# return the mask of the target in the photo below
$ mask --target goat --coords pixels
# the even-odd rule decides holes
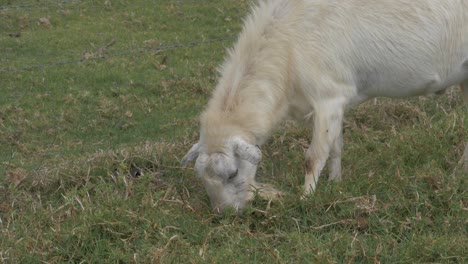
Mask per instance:
[[[315,190],[320,173],[329,158],[330,174],[329,179],[341,181],[342,121],[345,110],[376,96],[399,98],[437,93],[453,85],[462,84],[468,86],[468,0],[349,0],[345,1],[325,0],[272,0],[260,2],[252,7],[251,14],[245,19],[243,29],[234,47],[228,51],[228,55],[220,70],[220,79],[207,106],[200,119],[200,138],[183,159],[182,164],[196,160],[195,166],[197,174],[201,178],[215,211],[222,211],[226,206],[241,209],[252,196],[255,189],[266,187],[255,182],[255,173],[262,156],[259,148],[268,138],[281,121],[289,116],[303,119],[313,125],[313,137],[306,153],[304,193],[309,194]],[[279,194],[276,190],[267,187],[263,194],[270,197]],[[468,102],[468,87],[462,93]]]

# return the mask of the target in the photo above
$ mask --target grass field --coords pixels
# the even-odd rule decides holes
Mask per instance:
[[[232,46],[251,1],[235,0],[82,1],[0,0],[0,167],[0,263],[352,263],[468,263],[468,210],[467,177],[460,163],[467,138],[467,114],[458,89],[452,89],[443,96],[395,100],[378,98],[347,113],[344,132],[343,183],[331,183],[322,178],[314,195],[303,201],[299,195],[303,181],[303,158],[311,133],[297,124],[286,122],[262,149],[264,158],[258,172],[259,181],[270,183],[287,193],[283,200],[270,202],[256,198],[240,216],[228,212],[221,216],[211,214],[208,199],[192,168],[180,168],[179,161],[198,137],[198,116],[208,99],[217,79],[216,67],[221,63],[226,48]]]

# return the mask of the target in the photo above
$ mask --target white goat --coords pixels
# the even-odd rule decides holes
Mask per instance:
[[[219,211],[230,205],[239,210],[252,195],[252,191],[259,186],[254,179],[261,152],[258,146],[264,143],[278,124],[288,115],[305,119],[313,125],[313,138],[306,155],[305,194],[314,191],[321,171],[330,156],[330,180],[341,180],[342,122],[345,109],[377,96],[394,97],[405,97],[437,93],[453,85],[464,84],[468,88],[468,0],[348,0],[344,1],[328,0],[271,0],[261,2],[252,9],[252,13],[245,21],[242,33],[221,68],[221,78],[207,107],[201,117],[200,141],[193,146],[181,162],[195,161],[196,172],[201,178],[215,210]],[[464,89],[464,98],[468,100],[468,89]]]

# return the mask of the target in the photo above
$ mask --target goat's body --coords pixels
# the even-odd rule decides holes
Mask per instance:
[[[390,0],[370,1],[360,0],[338,1],[321,0],[299,1],[273,0],[260,5],[247,20],[244,30],[223,68],[222,77],[214,97],[205,115],[214,121],[213,114],[221,117],[222,122],[242,123],[246,125],[248,133],[255,137],[255,143],[263,143],[276,124],[289,112],[296,117],[304,117],[313,112],[322,99],[342,97],[347,105],[354,105],[376,96],[405,97],[435,93],[453,85],[465,82],[468,78],[468,0],[441,1],[437,0]]]
[[[298,25],[296,34],[298,38],[290,43],[295,49],[297,61],[296,65],[299,79],[303,80],[302,88],[306,90],[322,90],[322,95],[327,93],[329,81],[341,83],[349,87],[349,91],[342,91],[343,95],[357,102],[376,96],[403,97],[433,93],[466,80],[468,75],[468,1],[408,0],[374,1],[352,0],[348,1],[305,1],[304,21]],[[324,75],[329,79],[321,82]],[[315,96],[311,96],[321,99],[323,95]]]
[[[311,145],[306,155],[306,192],[315,189],[315,184],[327,158],[331,156],[331,178],[340,179],[340,173],[342,116],[345,109],[375,96],[404,97],[435,93],[462,82],[468,87],[468,0],[342,0],[273,0],[259,3],[253,10],[253,14],[246,19],[244,29],[221,70],[222,76],[211,100],[201,119],[200,143],[206,153],[222,152],[226,141],[233,137],[240,137],[254,145],[264,143],[274,129],[288,114],[301,118],[313,117],[314,134]]]

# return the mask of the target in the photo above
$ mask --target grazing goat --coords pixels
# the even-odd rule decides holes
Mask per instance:
[[[229,50],[227,58],[221,68],[221,76],[211,99],[200,120],[201,126],[199,142],[193,146],[181,162],[196,161],[195,166],[198,175],[202,180],[215,211],[220,211],[229,206],[240,210],[253,195],[252,191],[265,187],[255,182],[255,173],[262,155],[259,146],[263,144],[282,120],[289,116],[302,118],[313,126],[313,137],[306,154],[306,170],[304,190],[306,194],[314,191],[320,174],[328,158],[330,167],[330,180],[341,180],[342,124],[344,110],[376,96],[397,98],[437,93],[453,85],[464,84],[463,96],[468,100],[468,0],[348,0],[344,1],[328,0],[271,0],[258,2],[244,22],[244,27],[233,49]],[[275,195],[275,189],[268,188],[262,192],[267,196]]]

